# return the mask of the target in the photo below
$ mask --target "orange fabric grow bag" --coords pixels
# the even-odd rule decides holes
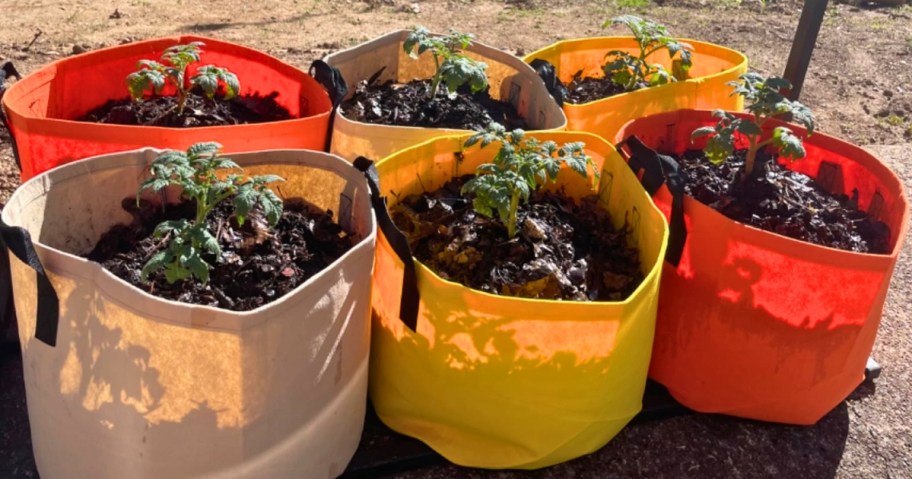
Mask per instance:
[[[715,44],[687,39],[681,39],[693,47],[693,66],[690,72],[690,79],[661,86],[643,89],[581,104],[564,103],[563,108],[568,120],[567,129],[573,131],[586,131],[610,140],[627,121],[650,114],[684,108],[712,109],[717,108],[739,111],[744,107],[740,96],[730,96],[731,88],[727,83],[734,80],[747,71],[747,58],[741,53]],[[560,41],[524,56],[524,61],[531,63],[535,59],[545,60],[554,66],[558,77],[565,85],[571,81],[575,73],[582,71],[583,76],[603,76],[602,67],[606,53],[612,50],[626,51],[633,54],[639,54],[639,49],[633,37],[595,37]],[[671,61],[666,51],[659,51],[649,57],[649,61],[661,64],[671,72]]]
[[[784,165],[815,178],[831,191],[850,194],[857,189],[859,207],[890,226],[890,254],[882,255],[854,253],[806,243],[738,223],[687,196],[683,202],[687,235],[678,267],[665,261],[650,377],[666,386],[676,399],[692,409],[784,423],[814,424],[860,385],[868,356],[872,350],[891,276],[908,226],[908,202],[899,179],[873,155],[856,146],[816,132],[804,141],[808,157]],[[688,148],[703,148],[703,143],[690,143],[693,129],[717,123],[709,111],[683,110],[644,117],[627,123],[617,135],[618,142],[632,134],[661,153],[680,152]],[[673,199],[666,185],[652,198],[668,217]],[[789,124],[796,134],[806,136],[806,130]]]
[[[16,146],[23,181],[61,164],[85,157],[148,146],[183,149],[189,144],[204,141],[216,141],[223,144],[225,153],[282,148],[324,150],[331,107],[330,99],[323,87],[307,73],[262,52],[228,42],[188,35],[156,39],[103,49],[53,62],[18,81],[7,90],[2,102]],[[199,40],[205,43],[200,61],[190,65],[189,75],[200,65],[212,64],[227,68],[239,76],[241,86],[240,95],[277,92],[276,102],[287,109],[295,119],[268,123],[190,128],[180,128],[114,125],[72,121],[109,100],[129,97],[124,80],[140,59],[158,59],[166,47]]]

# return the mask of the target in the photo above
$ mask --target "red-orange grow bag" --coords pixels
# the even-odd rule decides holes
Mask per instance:
[[[665,262],[660,293],[656,335],[649,376],[667,387],[676,400],[695,410],[794,424],[814,424],[853,391],[862,381],[867,358],[872,350],[893,269],[908,226],[908,202],[899,179],[875,157],[859,147],[817,132],[805,140],[807,157],[784,165],[827,183],[831,190],[851,195],[857,189],[859,207],[890,226],[890,254],[880,255],[854,253],[810,244],[740,224],[687,196],[683,201],[687,237],[678,267]],[[693,129],[717,122],[709,111],[682,110],[639,118],[626,124],[617,135],[618,142],[634,133],[649,147],[666,153],[704,147],[690,142]],[[664,185],[652,199],[669,218],[672,196]],[[803,128],[790,125],[794,132],[805,135]]]
[[[148,146],[181,149],[199,141],[218,141],[229,152],[287,148],[324,150],[331,106],[330,99],[323,87],[307,73],[262,52],[228,42],[193,35],[156,39],[107,48],[53,62],[12,85],[3,97],[3,103],[16,144],[23,181],[58,165],[85,157]],[[288,109],[295,119],[268,123],[192,128],[176,128],[100,124],[72,121],[109,100],[129,97],[124,80],[141,58],[158,60],[165,48],[190,41],[204,41],[201,61],[190,66],[190,75],[198,66],[209,64],[226,67],[239,77],[241,85],[240,95],[277,92],[276,102]]]

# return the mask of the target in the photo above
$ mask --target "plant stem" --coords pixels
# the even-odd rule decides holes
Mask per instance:
[[[440,74],[440,63],[439,59],[437,55],[433,55],[435,63],[435,74],[433,78],[431,88],[430,95],[430,99],[434,99],[436,97],[440,81],[441,83],[442,78]]]
[[[517,224],[517,218],[519,202],[519,192],[514,191],[511,196],[511,202],[507,220],[508,237],[511,239],[515,238],[516,234]]]

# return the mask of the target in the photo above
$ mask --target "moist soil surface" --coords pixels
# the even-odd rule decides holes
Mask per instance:
[[[506,229],[498,220],[477,215],[471,206],[471,199],[460,196],[461,186],[473,176],[469,175],[450,180],[441,190],[407,198],[392,208],[391,215],[397,226],[407,235],[415,257],[443,278],[489,293],[543,299],[618,301],[628,297],[643,280],[637,249],[628,246],[626,227],[615,231],[608,213],[597,205],[597,196],[584,197],[579,203],[559,193],[537,192],[519,209],[516,238],[509,240]]]
[[[277,91],[265,96],[249,95],[233,98],[227,101],[216,98],[212,100],[192,91],[188,94],[183,114],[177,114],[177,96],[165,96],[148,98],[135,102],[128,98],[112,100],[86,114],[79,121],[114,124],[171,127],[199,127],[260,123],[292,119],[290,112],[276,102]]]
[[[379,84],[373,79],[360,81],[353,96],[341,104],[343,115],[352,120],[366,123],[415,127],[463,129],[476,131],[484,129],[493,121],[505,126],[509,130],[517,128],[527,129],[525,121],[519,117],[515,109],[511,104],[494,99],[489,95],[488,90],[472,93],[465,87],[461,87],[453,98],[449,98],[446,93],[446,87],[441,84],[435,97],[428,101],[431,85],[431,80],[415,80],[405,84],[400,84],[389,81]]]
[[[582,77],[578,74],[566,85],[567,91],[565,102],[573,104],[580,104],[598,100],[627,92],[624,87],[614,82],[609,78],[605,77]],[[647,87],[645,84],[638,83],[632,91]]]
[[[688,150],[676,158],[688,178],[684,189],[687,194],[734,220],[796,239],[820,245],[856,252],[882,254],[888,253],[890,248],[890,231],[883,222],[873,220],[857,207],[857,199],[843,194],[834,195],[808,176],[788,169],[763,152],[758,154],[754,173],[743,183],[736,183],[735,179],[746,157],[746,150],[740,150],[718,167],[710,163],[701,150]]]
[[[204,285],[194,280],[181,280],[170,286],[161,271],[151,274],[148,282],[142,282],[140,275],[144,264],[153,254],[166,246],[164,241],[151,237],[155,226],[164,220],[193,219],[195,207],[192,202],[169,205],[163,211],[160,205],[144,200],[138,208],[134,198],[124,198],[122,207],[135,217],[130,225],[116,225],[103,235],[87,258],[98,262],[122,279],[156,296],[181,302],[213,306],[236,311],[251,310],[280,298],[340,257],[353,246],[353,241],[332,218],[332,212],[322,210],[300,199],[285,199],[282,217],[270,234],[261,215],[255,209],[240,228],[231,214],[231,201],[223,201],[206,218],[210,230],[215,233],[223,254],[217,262],[214,257],[204,258],[211,265],[209,282]]]

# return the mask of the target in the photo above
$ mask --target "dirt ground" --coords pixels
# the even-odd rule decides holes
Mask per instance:
[[[782,74],[803,2],[799,0],[553,0],[425,0],[280,0],[268,2],[223,1],[216,4],[178,0],[167,2],[136,0],[51,2],[44,0],[0,0],[0,13],[6,24],[0,31],[0,60],[11,59],[24,75],[46,63],[77,52],[147,38],[193,32],[241,43],[265,51],[305,69],[312,60],[391,30],[422,24],[439,32],[451,27],[475,33],[480,41],[520,55],[563,38],[625,33],[619,29],[602,30],[600,22],[620,12],[634,12],[665,23],[675,35],[718,43],[747,53],[753,70]],[[912,477],[912,325],[907,321],[912,310],[907,292],[912,280],[908,243],[896,271],[874,354],[885,370],[874,386],[866,385],[814,427],[791,427],[706,415],[687,416],[628,428],[602,450],[588,457],[536,472],[489,472],[447,467],[424,469],[397,476],[403,478],[481,477],[488,478],[717,477]],[[912,7],[841,4],[830,2],[801,98],[817,114],[819,130],[862,145],[879,155],[902,177],[908,190],[912,183]],[[0,207],[19,182],[5,130],[0,129]],[[16,474],[35,475],[27,466]]]

